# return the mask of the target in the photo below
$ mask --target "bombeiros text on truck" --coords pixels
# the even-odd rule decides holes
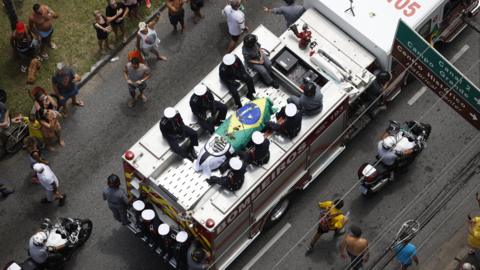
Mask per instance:
[[[273,113],[286,105],[288,97],[301,94],[304,81],[313,81],[320,87],[323,95],[323,108],[320,113],[303,117],[300,132],[292,139],[275,133],[269,135],[269,162],[259,166],[248,165],[242,186],[234,191],[206,183],[207,175],[194,169],[194,162],[175,155],[161,133],[158,122],[122,156],[128,193],[140,202],[129,210],[130,229],[137,234],[174,267],[183,266],[187,251],[193,245],[198,245],[211,254],[211,268],[224,269],[234,261],[264,229],[278,220],[287,210],[291,191],[306,189],[345,148],[345,143],[370,122],[374,115],[369,112],[372,99],[368,89],[380,74],[390,74],[391,80],[386,83],[385,95],[389,101],[399,93],[406,72],[405,68],[395,62],[391,55],[395,32],[400,18],[429,41],[450,41],[466,26],[460,16],[475,16],[479,8],[479,1],[417,0],[354,0],[354,14],[345,12],[348,2],[334,0],[304,0],[306,11],[295,24],[299,26],[308,25],[308,46],[301,44],[293,31],[287,30],[278,37],[262,25],[253,31],[263,49],[267,51],[272,62],[274,75],[280,82],[280,88],[269,87],[260,82],[256,72],[249,70],[250,75],[254,77],[256,93],[253,101],[242,98],[243,107],[235,109],[233,98],[219,78],[219,65],[198,83],[210,90],[216,99],[228,106],[227,118],[213,135],[201,129],[189,106],[192,90],[174,106],[185,123],[199,133],[199,151],[215,139],[230,142],[245,134],[262,128]],[[241,44],[232,52],[243,60]],[[243,84],[238,88],[242,97],[247,90]],[[149,210],[149,219],[142,218],[141,212]],[[211,175],[220,176],[222,172],[214,170]]]

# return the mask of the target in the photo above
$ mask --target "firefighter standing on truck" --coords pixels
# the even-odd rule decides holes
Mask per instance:
[[[321,210],[320,215],[319,225],[316,233],[312,239],[309,245],[305,254],[307,256],[313,252],[313,248],[316,242],[318,241],[322,234],[328,233],[330,231],[334,231],[336,236],[342,234],[344,227],[348,220],[347,218],[340,209],[343,207],[343,200],[337,199],[333,201],[328,201],[320,202],[318,205]]]

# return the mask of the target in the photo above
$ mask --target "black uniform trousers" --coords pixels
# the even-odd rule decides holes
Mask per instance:
[[[247,72],[240,69],[238,69],[232,78],[228,80],[222,80],[225,84],[233,98],[235,103],[238,107],[242,107],[242,105],[238,91],[240,84],[235,80],[239,80],[247,85],[247,95],[246,93],[247,98],[252,99],[253,99],[253,95],[255,94],[255,89],[253,80]]]
[[[196,132],[192,128],[185,126],[180,127],[180,128],[183,134],[182,135],[184,136],[165,136],[165,138],[169,144],[172,151],[177,154],[184,158],[188,158],[188,157],[193,149],[193,145],[194,146],[198,145],[198,136]],[[185,149],[180,146],[180,143],[183,138],[189,138],[190,142],[190,146],[188,150]]]
[[[207,119],[200,117],[197,116],[199,125],[204,129],[210,131],[208,132],[213,133],[216,125],[218,125],[220,121],[225,120],[228,109],[226,105],[218,101],[213,101],[215,110],[213,113],[214,114],[214,118],[212,119]],[[215,117],[215,113],[216,115],[217,113],[219,114]]]

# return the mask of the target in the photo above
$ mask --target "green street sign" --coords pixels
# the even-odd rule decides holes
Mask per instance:
[[[427,86],[439,95],[449,93],[444,98],[445,101],[470,122],[480,129],[480,90],[471,82],[446,59],[426,42],[423,38],[401,20],[400,20],[397,30],[394,44],[392,52],[393,57],[405,67],[409,67],[410,72]],[[453,89],[452,91],[448,92],[449,89]]]

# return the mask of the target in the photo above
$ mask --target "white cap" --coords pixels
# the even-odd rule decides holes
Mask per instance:
[[[194,94],[198,96],[202,96],[206,94],[207,92],[207,87],[205,85],[201,84],[200,84],[194,87]]]
[[[291,103],[286,104],[285,113],[287,117],[291,117],[295,116],[297,112],[297,108],[295,104]]]
[[[254,131],[256,132],[253,132],[252,136],[252,140],[255,144],[259,145],[263,143],[265,139],[262,133],[258,131]]]
[[[397,141],[394,136],[389,136],[385,138],[384,138],[382,142],[382,146],[386,149],[391,149],[397,142]]]
[[[145,203],[144,202],[140,200],[135,200],[137,201],[134,201],[132,205],[134,209],[134,210],[139,211],[143,211],[145,207]]]
[[[43,172],[44,168],[44,165],[40,163],[35,163],[33,166],[33,170],[38,173],[39,173]]]
[[[155,216],[155,212],[151,209],[145,209],[147,210],[143,210],[141,216],[143,220],[148,221],[152,221]]]
[[[147,24],[144,22],[139,22],[138,27],[140,31],[145,30],[147,28]]]
[[[175,114],[176,114],[176,110],[172,107],[167,107],[164,111],[164,116],[167,118],[174,118]]]
[[[22,269],[16,262],[12,262],[5,270],[22,270]]]
[[[464,270],[475,270],[475,267],[471,264],[467,262],[468,263],[465,263],[463,264],[461,269]]]
[[[188,233],[184,231],[181,231],[177,233],[176,237],[176,241],[180,243],[183,243],[187,241],[188,237]]]
[[[224,55],[223,59],[223,63],[228,66],[232,65],[235,62],[236,58],[234,54],[230,53],[225,55]]]
[[[243,163],[240,159],[239,157],[232,157],[229,161],[229,166],[234,170],[240,170],[242,167]]]
[[[63,69],[65,65],[64,63],[60,62],[56,64],[56,69],[59,70]]]
[[[164,223],[162,224],[158,227],[158,234],[162,236],[163,236],[167,235],[170,231],[170,226],[168,224]]]

